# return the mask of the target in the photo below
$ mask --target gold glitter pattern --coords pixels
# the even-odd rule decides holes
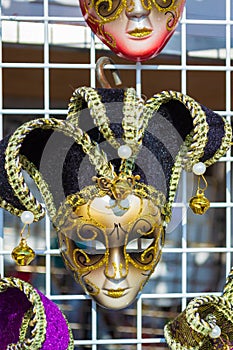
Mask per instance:
[[[89,9],[84,1],[85,10],[88,14],[88,20],[92,23],[102,25],[106,23],[113,22],[119,17],[123,10],[125,10],[130,13],[132,12],[135,5],[133,0],[129,1],[123,0],[91,0],[89,7]],[[165,12],[163,13],[174,11],[177,9],[176,0],[161,1],[159,0],[146,0],[148,1],[141,0],[141,4],[145,10],[151,10],[153,5],[160,12]],[[94,17],[91,12],[92,9],[94,9],[98,17],[98,18]]]
[[[174,11],[177,7],[176,2],[177,4],[177,0],[152,0],[153,3],[160,13],[161,12]]]
[[[121,14],[124,10],[129,13],[133,11],[135,4],[133,0],[91,0],[88,5],[84,0],[83,4],[85,11],[88,15],[88,22],[96,26],[96,34],[104,39],[109,46],[116,49],[116,41],[114,37],[109,33],[105,30],[104,26],[106,23],[113,22],[118,19]],[[176,0],[141,0],[141,4],[146,11],[152,10],[154,5],[158,12],[164,13],[165,16],[168,16],[166,25],[166,29],[169,31],[173,30],[176,26],[180,18],[180,14]],[[147,30],[139,30],[134,31],[129,35],[142,38],[152,33]],[[96,14],[93,14],[93,9]]]
[[[89,212],[89,209],[93,199],[99,196],[96,192],[92,198],[85,193],[85,189],[75,195],[69,196],[63,205],[59,209],[55,224],[59,239],[59,245],[61,248],[61,253],[67,265],[78,277],[79,281],[82,275],[86,273],[100,268],[101,266],[105,265],[106,273],[110,278],[114,278],[116,271],[116,266],[111,265],[111,269],[113,268],[114,274],[109,275],[109,254],[110,250],[108,242],[108,236],[105,230],[98,222],[96,222]],[[152,245],[146,249],[141,253],[134,257],[127,253],[126,249],[128,237],[132,227],[135,225],[135,219],[128,223],[127,233],[125,234],[124,255],[125,267],[121,266],[119,272],[123,275],[127,275],[128,267],[129,263],[145,272],[154,268],[159,260],[161,255],[161,251],[164,241],[164,227],[151,224],[150,231],[142,235],[149,235],[156,231],[156,237]],[[96,230],[100,231],[104,238],[105,244],[105,251],[100,256],[92,255],[88,255],[82,247],[75,247],[73,242],[76,236],[82,241],[92,241],[97,237]],[[142,198],[151,200],[154,206],[160,205],[165,202],[165,197],[160,193],[156,193],[154,188],[150,193],[148,186],[137,183],[137,189],[133,189],[133,194],[140,196],[141,208],[138,213],[138,217],[140,217],[142,208]],[[84,220],[78,216],[77,208],[85,204],[88,206],[88,220]],[[92,232],[87,239],[83,233],[80,237],[80,233],[85,224],[88,224]],[[89,187],[88,192],[93,195],[93,193]],[[148,216],[147,222],[150,222],[150,216]],[[102,192],[100,188],[99,192],[101,197]],[[161,246],[158,252],[159,243]],[[82,201],[85,196],[86,200]],[[156,219],[153,216],[153,221]],[[92,226],[90,227],[91,222]]]

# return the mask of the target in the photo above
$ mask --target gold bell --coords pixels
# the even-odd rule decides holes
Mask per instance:
[[[33,221],[34,219],[34,215],[32,212],[28,211],[24,211],[21,216],[21,220],[24,224],[24,225],[20,233],[20,237],[21,237],[19,245],[14,248],[11,254],[12,258],[16,263],[17,265],[24,266],[28,265],[33,261],[35,257],[35,253],[32,248],[27,245],[27,240],[26,240],[30,235],[30,225]],[[28,227],[28,232],[24,238],[23,236],[26,227]]]
[[[13,259],[16,263],[17,265],[24,266],[28,265],[33,261],[35,257],[35,253],[32,248],[29,247],[25,238],[21,238],[19,245],[14,248],[11,254],[11,255]]]
[[[205,213],[209,208],[210,207],[210,203],[209,201],[204,195],[203,191],[199,190],[198,190],[195,196],[190,199],[189,204],[190,207],[195,214],[201,215]]]

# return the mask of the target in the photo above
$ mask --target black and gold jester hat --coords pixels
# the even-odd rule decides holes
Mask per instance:
[[[34,119],[21,125],[13,134],[3,139],[0,145],[0,206],[13,214],[20,216],[23,211],[28,210],[33,212],[35,222],[43,218],[46,209],[53,223],[62,202],[73,195],[79,193],[80,200],[84,202],[94,196],[109,194],[114,199],[119,201],[124,198],[131,192],[139,196],[152,198],[159,207],[166,221],[170,220],[172,207],[182,169],[191,171],[194,164],[202,162],[208,167],[225,154],[231,144],[232,136],[231,128],[224,118],[203,106],[190,97],[176,91],[164,91],[145,101],[137,96],[134,88],[122,89],[95,89],[88,87],[80,87],[74,91],[69,107],[67,119],[44,118]],[[41,198],[36,198],[30,186],[32,178],[40,192]]]

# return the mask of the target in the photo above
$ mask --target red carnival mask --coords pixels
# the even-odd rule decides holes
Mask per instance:
[[[84,17],[87,23],[100,40],[119,56],[134,61],[142,61],[150,59],[159,54],[170,38],[175,30],[181,17],[186,0],[80,0],[80,6]]]

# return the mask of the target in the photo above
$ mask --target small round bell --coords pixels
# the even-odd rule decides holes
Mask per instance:
[[[195,214],[202,215],[209,209],[210,205],[210,204],[209,200],[205,197],[203,192],[197,192],[195,196],[190,199],[189,205],[192,210]]]
[[[24,266],[28,265],[33,261],[35,257],[35,253],[32,248],[29,247],[25,238],[21,238],[19,245],[14,248],[11,254],[11,255],[13,259],[16,263],[17,265]]]

